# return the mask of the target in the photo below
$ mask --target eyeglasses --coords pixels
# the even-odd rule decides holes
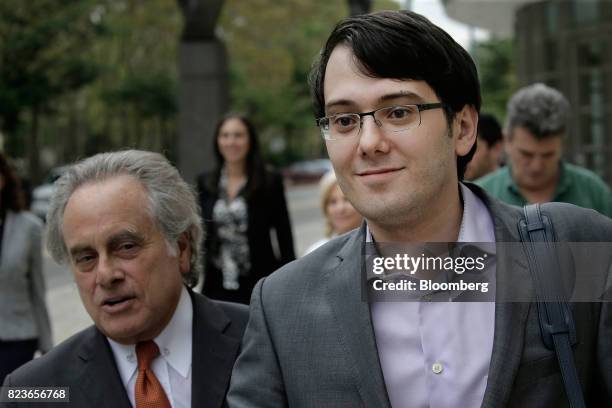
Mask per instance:
[[[386,133],[393,133],[405,131],[418,127],[421,123],[421,111],[447,107],[442,103],[428,103],[424,104],[398,105],[385,107],[373,111],[360,113],[341,113],[334,115],[323,117],[316,120],[317,125],[320,129],[322,137],[326,140],[333,140],[346,139],[358,135],[363,125],[363,117],[371,115],[374,119],[375,123]]]

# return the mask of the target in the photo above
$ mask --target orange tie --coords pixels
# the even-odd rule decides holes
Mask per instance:
[[[150,367],[151,362],[160,354],[158,346],[151,340],[137,343],[136,352],[138,363],[138,374],[135,386],[135,394],[136,408],[171,408],[169,401],[159,381]]]

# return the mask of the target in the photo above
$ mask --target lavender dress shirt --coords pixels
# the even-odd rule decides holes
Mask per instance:
[[[381,367],[390,401],[394,408],[410,407],[415,408],[463,408],[480,407],[484,397],[492,351],[495,319],[495,302],[376,302],[371,304],[371,315]],[[463,214],[457,242],[495,242],[493,221],[487,209],[480,199],[461,183]],[[373,241],[368,229],[367,240]],[[495,273],[490,287],[495,285]]]

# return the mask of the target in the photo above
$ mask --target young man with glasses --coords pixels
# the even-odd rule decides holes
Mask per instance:
[[[529,284],[513,286],[511,281],[530,277],[523,260],[515,259],[501,274],[499,266],[489,278],[494,289],[488,302],[366,302],[362,293],[370,281],[363,279],[363,254],[373,243],[383,252],[384,243],[405,244],[440,242],[486,243],[520,241],[516,227],[522,210],[500,203],[475,186],[461,183],[465,169],[474,151],[480,98],[476,69],[469,55],[450,36],[423,17],[410,12],[384,12],[350,18],[338,24],[325,45],[311,78],[318,124],[343,193],[366,220],[360,229],[339,237],[259,282],[253,292],[250,317],[241,354],[234,368],[228,399],[229,407],[446,407],[557,406],[566,400],[554,352],[545,347],[540,334],[535,304],[506,301],[530,293]],[[576,305],[574,314],[579,342],[574,351],[586,396],[591,403],[609,403],[612,393],[612,316],[609,303]],[[559,241],[612,241],[612,221],[596,213],[558,204],[544,206],[542,211],[559,225],[556,231]],[[599,280],[610,279],[607,270],[597,275]],[[426,294],[454,298],[450,293],[439,292]]]

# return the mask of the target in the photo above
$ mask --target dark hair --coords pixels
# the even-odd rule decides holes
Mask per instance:
[[[500,124],[494,116],[490,114],[484,113],[479,114],[478,129],[478,137],[485,141],[489,147],[493,146],[502,140],[502,133]]]
[[[476,67],[470,55],[444,31],[419,14],[407,11],[383,11],[377,13],[355,16],[344,20],[336,26],[327,41],[312,69],[310,76],[310,81],[316,118],[324,116],[324,81],[326,69],[330,56],[335,47],[341,44],[349,46],[354,54],[363,73],[372,77],[406,80],[424,80],[447,107],[445,114],[449,126],[457,113],[467,104],[480,111],[481,99]],[[457,158],[457,171],[461,180],[467,165],[476,150],[476,143],[469,153]]]
[[[9,164],[7,158],[0,152],[0,174],[4,179],[0,197],[0,213],[4,213],[8,209],[17,212],[21,211],[25,209],[25,204],[24,197],[20,182],[13,170]]]
[[[216,159],[216,166],[213,172],[213,177],[209,182],[209,187],[213,191],[217,191],[218,187],[218,183],[225,160],[219,149],[218,142],[219,133],[222,126],[230,119],[239,119],[246,127],[249,140],[249,149],[247,153],[245,171],[247,178],[247,182],[244,193],[247,200],[252,196],[252,193],[264,185],[266,177],[265,165],[261,155],[260,150],[257,132],[254,125],[245,115],[236,113],[229,113],[219,120],[215,128],[213,144],[213,148]]]

